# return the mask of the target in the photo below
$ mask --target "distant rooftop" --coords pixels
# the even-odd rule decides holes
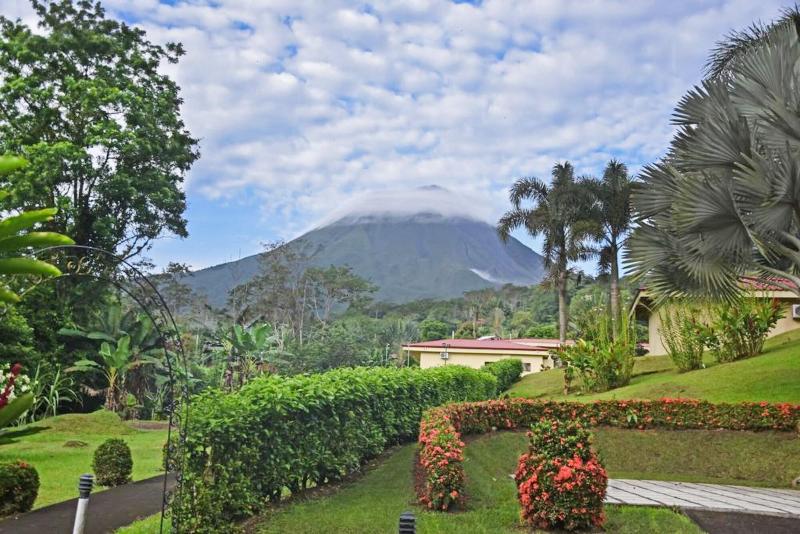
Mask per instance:
[[[413,343],[402,345],[406,348],[467,349],[499,350],[510,351],[518,351],[547,350],[559,347],[560,343],[558,339],[544,338],[522,338],[508,339],[493,338],[489,339],[444,339]],[[567,341],[568,345],[572,341]]]

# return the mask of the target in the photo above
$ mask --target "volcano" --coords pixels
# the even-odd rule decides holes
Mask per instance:
[[[419,299],[448,299],[462,296],[463,292],[508,284],[531,285],[540,282],[544,275],[543,258],[513,237],[504,244],[482,210],[480,200],[455,195],[439,187],[432,186],[404,192],[374,193],[331,215],[326,221],[286,244],[302,252],[308,259],[308,266],[350,266],[355,273],[379,287],[375,300],[396,303],[402,303]],[[205,293],[212,305],[219,307],[224,305],[231,288],[250,279],[258,273],[261,253],[235,261],[196,271],[185,278],[184,282],[198,292]]]

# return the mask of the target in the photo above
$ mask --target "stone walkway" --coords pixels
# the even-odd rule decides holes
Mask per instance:
[[[800,491],[709,484],[640,480],[610,479],[605,502],[612,504],[666,506],[694,510],[733,512],[800,518]]]

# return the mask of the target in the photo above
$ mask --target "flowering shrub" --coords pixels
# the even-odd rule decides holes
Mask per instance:
[[[435,416],[423,420],[420,425],[418,461],[425,475],[423,485],[420,489],[419,502],[431,509],[445,510],[462,502],[460,490],[463,486],[464,480],[464,473],[462,467],[464,442],[460,439],[460,435],[451,423],[447,414],[443,411],[438,411]]]
[[[0,390],[0,410],[21,395],[30,391],[30,380],[28,376],[22,373],[22,365],[18,363],[13,365],[6,363],[0,365],[0,385],[2,385],[2,390]]]
[[[172,517],[181,532],[224,532],[232,520],[255,513],[268,500],[277,501],[285,494],[338,479],[356,470],[367,460],[380,454],[387,446],[417,438],[423,410],[450,402],[475,401],[493,397],[497,389],[497,378],[482,371],[454,365],[430,369],[342,368],[319,374],[287,377],[265,376],[255,379],[234,393],[206,392],[193,399],[185,442],[180,447],[182,482],[173,500]],[[439,464],[444,458],[461,461],[452,447],[425,458]],[[431,434],[430,440],[459,447],[455,436]],[[460,484],[455,480],[445,479],[442,484]]]
[[[32,507],[38,494],[39,484],[39,477],[35,468],[22,461],[14,461],[16,462],[0,463],[0,517],[29,511]]]
[[[421,502],[435,509],[447,509],[453,502],[446,502],[446,495],[462,496],[464,480],[462,461],[463,449],[461,435],[483,433],[496,429],[521,429],[543,420],[584,421],[590,426],[600,425],[638,429],[659,428],[676,430],[685,429],[707,429],[796,431],[800,422],[800,406],[787,403],[759,403],[713,404],[705,401],[665,398],[658,400],[606,400],[587,403],[517,399],[490,400],[482,402],[467,402],[431,409],[426,412],[420,425],[420,458],[432,458],[433,450],[429,451],[429,432],[438,428],[435,445],[446,451],[458,450],[461,454],[449,459],[447,465],[439,466],[435,463],[421,464],[425,480],[437,481],[420,489],[418,496]]]
[[[528,434],[530,441],[528,452],[520,457],[515,477],[518,488],[518,497],[522,507],[521,516],[526,523],[537,528],[574,530],[601,526],[604,521],[603,506],[608,480],[607,474],[590,445],[590,433],[577,422],[562,423],[555,420],[544,420],[534,425]]]
[[[22,365],[17,363],[13,365],[7,364],[0,365],[0,428],[5,427],[24,414],[33,404],[34,399],[31,391],[30,378],[26,375],[22,374]]]

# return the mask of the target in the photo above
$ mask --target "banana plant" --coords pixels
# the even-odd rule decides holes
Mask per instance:
[[[142,354],[135,354],[131,349],[131,337],[125,334],[113,344],[105,341],[101,344],[98,354],[100,362],[84,359],[77,361],[69,370],[75,372],[93,372],[98,373],[103,377],[104,387],[100,389],[94,389],[86,386],[82,389],[91,396],[105,396],[105,406],[109,411],[120,412],[126,405],[126,394],[125,383],[127,375],[138,367],[148,365],[156,365],[160,362],[151,356]]]
[[[51,232],[28,231],[35,225],[52,220],[57,212],[57,208],[46,208],[37,210],[27,211],[0,219],[0,303],[9,305],[20,301],[20,296],[9,285],[8,278],[12,276],[28,276],[51,277],[61,275],[60,269],[50,263],[23,255],[25,251],[35,248],[74,244],[73,240],[59,233]],[[22,158],[11,156],[0,156],[0,176],[8,174],[27,165],[27,161]],[[0,202],[10,197],[10,192],[0,190]]]
[[[282,339],[279,333],[274,330],[270,324],[266,323],[245,328],[239,325],[234,325],[222,339],[222,344],[227,356],[226,368],[223,376],[224,386],[230,390],[236,381],[233,376],[238,375],[238,386],[242,385],[255,375],[273,368],[276,364],[285,362],[281,357],[287,354],[282,350]]]

